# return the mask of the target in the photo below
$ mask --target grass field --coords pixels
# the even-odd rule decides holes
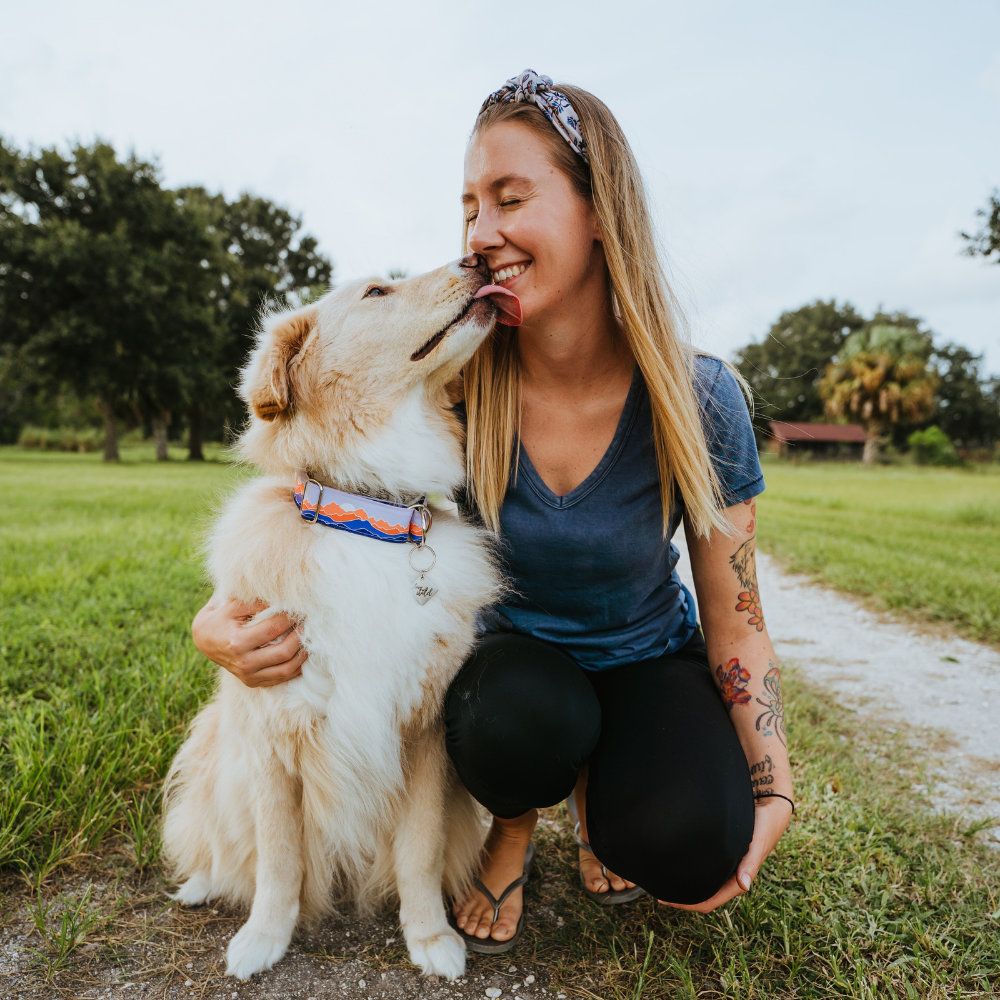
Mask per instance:
[[[929,619],[949,622],[969,637],[1000,644],[1000,469],[980,472],[912,467],[878,467],[870,470],[855,464],[839,463],[800,465],[773,462],[765,464],[766,491],[760,505],[759,536],[762,548],[780,557],[792,569],[816,574],[839,588],[876,599],[884,608],[914,613]]]
[[[95,912],[75,886],[84,871],[114,872],[123,885],[145,868],[154,899],[164,897],[156,868],[158,784],[192,714],[211,690],[212,671],[191,646],[188,622],[207,594],[197,552],[199,535],[217,498],[238,473],[223,463],[154,463],[145,451],[126,453],[120,466],[104,466],[97,457],[0,449],[0,595],[0,862],[9,896],[0,906],[0,925],[25,905],[14,872],[24,872],[45,901],[58,900],[48,919],[40,901],[35,911],[48,937],[38,941],[40,975],[103,955],[120,907]],[[585,904],[577,886],[569,831],[559,824],[542,832],[542,874],[528,886],[529,935],[515,960],[536,962],[550,987],[589,997],[938,997],[996,996],[1000,981],[1000,859],[976,842],[975,829],[931,815],[910,792],[922,765],[903,737],[866,726],[790,676],[787,713],[800,810],[752,894],[706,918],[667,911],[645,903],[612,914]],[[960,473],[770,466],[760,532],[767,547],[844,586],[872,593],[888,575],[906,607],[924,606],[969,628],[996,629],[997,479]],[[107,954],[141,979],[141,962],[120,950]],[[101,945],[85,959],[75,948],[89,936]],[[402,954],[387,948],[371,960],[401,964]],[[479,972],[506,967],[506,960],[476,961]]]

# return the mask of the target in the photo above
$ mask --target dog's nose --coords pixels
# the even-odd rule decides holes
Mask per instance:
[[[458,261],[459,266],[472,269],[480,267],[481,261],[480,255],[476,253],[472,253],[465,256]]]

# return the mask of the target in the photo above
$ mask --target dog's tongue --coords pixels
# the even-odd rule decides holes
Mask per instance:
[[[475,294],[474,298],[491,297],[492,301],[498,312],[497,320],[502,324],[514,326],[519,326],[522,321],[522,312],[520,302],[514,293],[499,285],[490,284],[483,287]]]

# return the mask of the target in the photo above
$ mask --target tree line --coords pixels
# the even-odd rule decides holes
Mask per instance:
[[[1000,441],[1000,377],[986,377],[982,370],[983,357],[958,344],[940,341],[918,318],[903,312],[878,312],[866,319],[850,303],[821,300],[782,314],[759,343],[751,343],[737,353],[736,363],[755,395],[755,429],[760,440],[770,437],[770,421],[814,422],[828,420],[864,424],[869,439],[865,457],[871,460],[880,442],[902,446],[914,433],[935,427],[957,447],[967,451],[991,451]],[[987,207],[977,213],[983,224],[975,234],[961,233],[966,253],[1000,265],[1000,193],[994,193]]]
[[[24,424],[102,423],[106,460],[118,458],[118,422],[145,428],[154,438],[158,457],[166,459],[168,438],[186,430],[189,457],[199,459],[206,433],[217,439],[224,424],[243,419],[233,388],[262,309],[309,302],[330,286],[334,267],[302,229],[302,220],[269,200],[244,193],[233,201],[200,187],[164,188],[156,165],[132,155],[121,159],[107,143],[76,144],[66,155],[53,148],[22,152],[0,137],[0,442],[16,440]],[[962,449],[990,449],[1000,440],[1000,379],[983,377],[982,358],[959,344],[940,342],[917,318],[901,312],[863,316],[849,304],[830,299],[782,314],[762,341],[740,350],[736,363],[757,397],[755,423],[759,438],[769,437],[769,421],[848,420],[866,425],[870,442],[902,443],[914,431],[934,426]],[[968,253],[1000,264],[1000,195],[998,191],[978,214],[983,223],[975,234],[961,233]]]
[[[330,286],[334,266],[317,248],[317,239],[302,232],[302,219],[268,200],[245,193],[231,201],[202,187],[165,188],[156,165],[132,155],[121,159],[108,143],[77,144],[65,156],[56,148],[22,152],[0,137],[0,440],[12,440],[27,421],[70,411],[82,420],[93,407],[104,425],[104,458],[118,459],[118,421],[147,428],[156,442],[158,458],[166,458],[168,436],[186,428],[190,458],[201,459],[204,435],[243,415],[233,388],[261,310],[307,302]]]

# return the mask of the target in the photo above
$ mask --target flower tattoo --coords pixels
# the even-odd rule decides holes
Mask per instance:
[[[766,710],[759,715],[756,721],[756,728],[759,732],[764,726],[764,736],[771,735],[771,729],[776,734],[782,744],[786,745],[784,714],[779,672],[773,661],[769,661],[770,668],[763,680],[765,700],[759,697],[755,698],[759,704],[765,706]]]
[[[752,538],[742,544],[730,558],[730,562],[742,587],[735,610],[739,612],[747,611],[749,615],[748,623],[758,631],[763,631],[764,621],[757,584],[755,565],[755,539]]]
[[[720,664],[716,669],[716,675],[727,710],[731,711],[736,705],[748,705],[751,699],[747,686],[751,678],[750,672],[740,665],[738,658],[733,658],[726,664],[725,668]]]

